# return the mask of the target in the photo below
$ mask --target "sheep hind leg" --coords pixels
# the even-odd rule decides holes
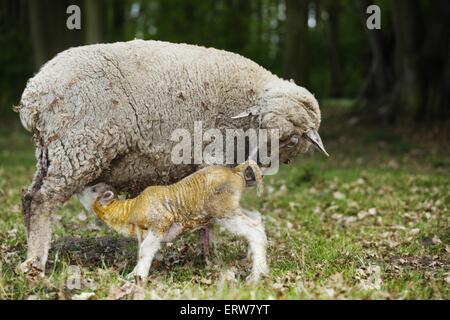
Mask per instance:
[[[205,263],[207,264],[210,262],[212,242],[212,225],[208,225],[206,226],[201,228],[200,230],[200,234],[203,250],[203,255]]]

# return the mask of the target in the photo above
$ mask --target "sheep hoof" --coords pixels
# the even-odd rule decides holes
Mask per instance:
[[[16,267],[16,273],[25,275],[26,276],[31,280],[36,280],[44,277],[45,275],[45,270],[43,265],[34,259],[27,259],[27,260],[20,264]]]

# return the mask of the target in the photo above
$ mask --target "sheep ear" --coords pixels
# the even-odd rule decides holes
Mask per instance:
[[[316,130],[310,130],[303,134],[303,135],[305,139],[312,143],[312,145],[327,156],[329,156],[329,155],[325,149],[320,136]]]
[[[246,117],[251,116],[257,116],[261,114],[262,108],[259,106],[255,106],[251,107],[239,114],[230,118],[235,119],[237,119]]]

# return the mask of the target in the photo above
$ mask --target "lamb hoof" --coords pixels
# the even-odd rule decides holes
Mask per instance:
[[[136,286],[133,291],[132,299],[135,300],[144,300],[145,298],[145,292],[144,288],[140,286]]]
[[[255,284],[259,282],[262,276],[263,277],[268,277],[269,272],[268,268],[264,268],[261,272],[253,272],[246,278],[246,282],[249,284]]]
[[[30,280],[36,280],[44,277],[45,275],[45,270],[44,266],[40,263],[34,258],[35,259],[28,259],[22,263],[17,266],[16,271],[17,273],[26,275]]]
[[[246,279],[247,284],[253,285],[258,283],[260,279],[260,275],[258,274],[253,274],[253,273],[249,275]]]
[[[140,275],[135,275],[134,277],[136,286],[139,287],[144,287],[142,286],[146,283],[147,279],[146,277],[138,276]]]
[[[136,268],[134,268],[130,273],[125,276],[126,281],[127,280],[131,280],[135,279],[136,272]]]

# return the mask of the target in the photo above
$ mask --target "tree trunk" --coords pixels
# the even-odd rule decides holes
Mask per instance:
[[[250,31],[250,21],[249,17],[251,12],[251,8],[250,1],[228,0],[225,3],[227,7],[227,17],[226,22],[228,25],[228,30],[234,35],[228,38],[227,45],[227,49],[234,52],[244,53],[244,51],[250,39],[249,35]]]
[[[308,27],[307,23],[308,17],[308,0],[285,0],[286,6],[285,38],[284,49],[284,58],[283,65],[284,73],[287,78],[292,78],[298,84],[304,86],[308,86],[309,81],[308,58]]]
[[[98,43],[102,42],[102,22],[104,21],[102,11],[102,2],[99,0],[85,0],[84,5],[85,24],[86,28],[85,32],[86,42],[87,44],[91,44]]]
[[[83,0],[63,0],[59,1],[45,0],[29,1],[29,10],[31,35],[34,53],[34,60],[36,69],[54,56],[59,52],[69,47],[75,46],[83,44],[83,15],[81,16],[82,26],[82,30],[71,30],[67,29],[66,22],[68,15],[66,12],[67,7],[72,4],[78,5],[82,8]]]
[[[372,62],[366,79],[356,100],[356,104],[363,107],[371,114],[375,112],[387,113],[387,109],[386,104],[389,99],[390,91],[393,85],[394,78],[393,61],[393,54],[394,50],[392,48],[393,44],[388,35],[383,29],[379,30],[369,30],[366,26],[366,18],[367,20],[366,8],[372,3],[368,0],[361,0],[357,3],[360,14],[363,28],[366,30],[369,44],[372,54]]]
[[[328,54],[328,59],[330,71],[331,86],[330,95],[333,97],[340,97],[342,93],[341,70],[339,59],[339,25],[340,5],[339,1],[329,0],[325,2],[325,9],[328,14],[328,18],[326,26],[327,34],[326,42],[327,46]]]
[[[420,102],[418,77],[417,60],[413,55],[418,54],[413,48],[417,49],[418,43],[416,35],[408,34],[408,30],[413,30],[411,23],[414,19],[417,10],[415,0],[398,0],[392,2],[392,12],[393,31],[386,25],[380,30],[369,30],[366,26],[367,15],[366,10],[371,3],[367,0],[360,0],[358,3],[361,14],[363,27],[367,32],[370,48],[372,52],[372,63],[366,80],[357,99],[357,104],[365,109],[369,118],[379,117],[390,122],[396,121],[406,109],[416,108]],[[384,14],[383,21],[388,20]]]
[[[128,9],[124,0],[114,0],[113,4],[112,13],[113,17],[112,18],[112,31],[113,41],[124,41],[125,39],[125,27],[126,17],[125,13],[127,9]]]
[[[423,86],[421,79],[419,66],[420,62],[421,35],[422,26],[420,16],[419,4],[417,0],[397,0],[392,2],[393,16],[392,14],[395,40],[396,40],[395,53],[395,68],[396,80],[391,104],[394,109],[392,115],[395,117],[403,115],[407,113],[415,115],[423,104]]]
[[[42,3],[35,1],[29,1],[29,12],[30,20],[31,36],[33,45],[34,53],[34,63],[36,68],[38,68],[47,61],[48,57],[47,49],[45,44],[44,33],[44,29],[41,9]]]
[[[372,66],[369,75],[358,99],[359,105],[364,106],[369,115],[373,115],[373,109],[385,119],[391,122],[397,121],[408,122],[412,120],[416,122],[431,121],[448,119],[450,112],[448,105],[450,98],[450,41],[447,35],[450,25],[450,1],[436,1],[426,6],[418,0],[397,0],[391,2],[392,15],[392,31],[389,35],[390,28],[383,23],[382,30],[368,30],[368,38],[373,57]],[[360,0],[359,4],[364,17],[364,29],[366,16],[365,11],[369,2],[365,0]],[[393,38],[392,45],[389,36]]]
[[[448,119],[450,116],[450,109],[447,104],[450,100],[450,40],[447,34],[450,27],[450,1],[438,1],[431,7],[427,17],[426,24],[427,28],[422,52],[423,58],[421,68],[423,75],[426,88],[426,95],[423,107],[416,115],[416,119],[425,119],[431,121],[442,119]]]

